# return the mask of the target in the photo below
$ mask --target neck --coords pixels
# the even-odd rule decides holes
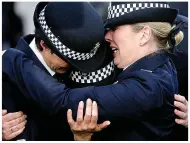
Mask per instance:
[[[143,50],[141,51],[140,58],[139,59],[143,57],[151,54],[154,53],[159,50],[156,44],[154,43],[151,44],[152,43],[147,44],[140,48]]]
[[[124,66],[124,69],[128,68],[128,67],[140,59],[144,57],[153,53],[154,53],[159,50],[156,46],[152,47],[148,46],[144,47],[146,46],[142,47],[139,48],[142,49],[138,51],[138,56],[137,54],[136,59],[135,57],[133,61],[130,61],[132,62]]]

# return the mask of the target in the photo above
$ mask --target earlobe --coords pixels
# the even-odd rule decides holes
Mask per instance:
[[[40,41],[40,45],[44,50],[48,50],[48,48],[46,44],[45,44],[43,40]]]
[[[139,42],[139,46],[142,46],[144,43],[144,33],[145,32],[141,33],[140,41]]]

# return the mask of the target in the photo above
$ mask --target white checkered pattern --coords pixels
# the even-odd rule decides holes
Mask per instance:
[[[46,22],[44,14],[45,8],[41,11],[41,12],[39,16],[39,23],[40,23],[43,30],[48,37],[52,44],[57,48],[60,53],[69,58],[76,60],[87,60],[91,58],[95,55],[97,51],[100,46],[100,44],[101,43],[97,42],[92,50],[88,53],[80,53],[72,50],[67,47],[62,43],[59,40],[56,36],[52,33],[51,28],[49,28]]]
[[[108,15],[107,19],[111,19],[115,17],[118,17],[125,14],[126,13],[128,13],[142,9],[149,8],[170,8],[168,4],[162,3],[137,3],[123,4],[111,6],[111,2],[108,8]]]
[[[89,73],[85,73],[78,71],[72,71],[70,75],[70,77],[74,82],[81,83],[93,83],[101,81],[111,75],[114,70],[114,65],[113,61],[105,67],[94,72]]]

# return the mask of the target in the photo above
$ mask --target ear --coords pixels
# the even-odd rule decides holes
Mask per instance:
[[[48,46],[45,44],[43,40],[41,40],[40,42],[40,46],[44,49],[42,50],[49,50]]]
[[[139,45],[142,46],[147,43],[150,39],[152,34],[152,31],[150,27],[149,26],[145,26],[141,31],[142,32]]]

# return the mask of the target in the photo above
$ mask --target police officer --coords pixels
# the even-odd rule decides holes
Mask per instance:
[[[59,81],[73,86],[88,84],[87,82],[75,82],[80,75],[76,75],[77,73],[73,70],[79,70],[82,72],[92,72],[99,68],[109,67],[112,69],[106,74],[104,74],[104,78],[98,80],[109,84],[113,77],[114,66],[110,67],[112,56],[107,56],[105,61],[105,55],[109,50],[103,44],[104,29],[102,20],[93,7],[89,4],[84,2],[76,3],[54,3],[40,2],[36,7],[34,14],[35,35],[28,35],[20,39],[17,46],[15,48],[25,53],[35,64],[49,75],[56,78]],[[20,112],[15,114],[11,113],[6,116],[6,112],[3,112],[3,120],[8,122],[4,128],[11,124],[9,130],[4,132],[3,136],[7,133],[9,134],[3,139],[8,140],[14,138],[13,140],[23,139],[28,140],[69,140],[73,139],[73,134],[63,136],[58,133],[61,133],[59,126],[59,120],[61,123],[65,120],[66,124],[66,118],[61,118],[57,115],[54,117],[47,116],[44,110],[39,110],[37,106],[29,101],[22,93],[23,87],[19,89],[18,85],[13,84],[10,78],[3,71],[3,109],[7,109],[10,112],[23,111],[27,116],[27,125],[26,122],[26,117]],[[70,70],[69,69],[73,71],[70,77],[73,81],[68,79],[70,73],[66,71]],[[13,118],[18,118],[15,123],[12,119],[8,118],[9,116]],[[70,132],[69,126],[65,128]],[[21,133],[24,130],[24,131],[20,136],[16,136]],[[32,113],[35,109],[37,113]],[[94,81],[99,85],[101,83]],[[15,98],[15,94],[19,96]],[[26,128],[24,129],[24,127],[26,123]],[[56,133],[55,130],[59,130]],[[18,128],[16,125],[17,122]],[[37,123],[38,129],[36,126]]]

